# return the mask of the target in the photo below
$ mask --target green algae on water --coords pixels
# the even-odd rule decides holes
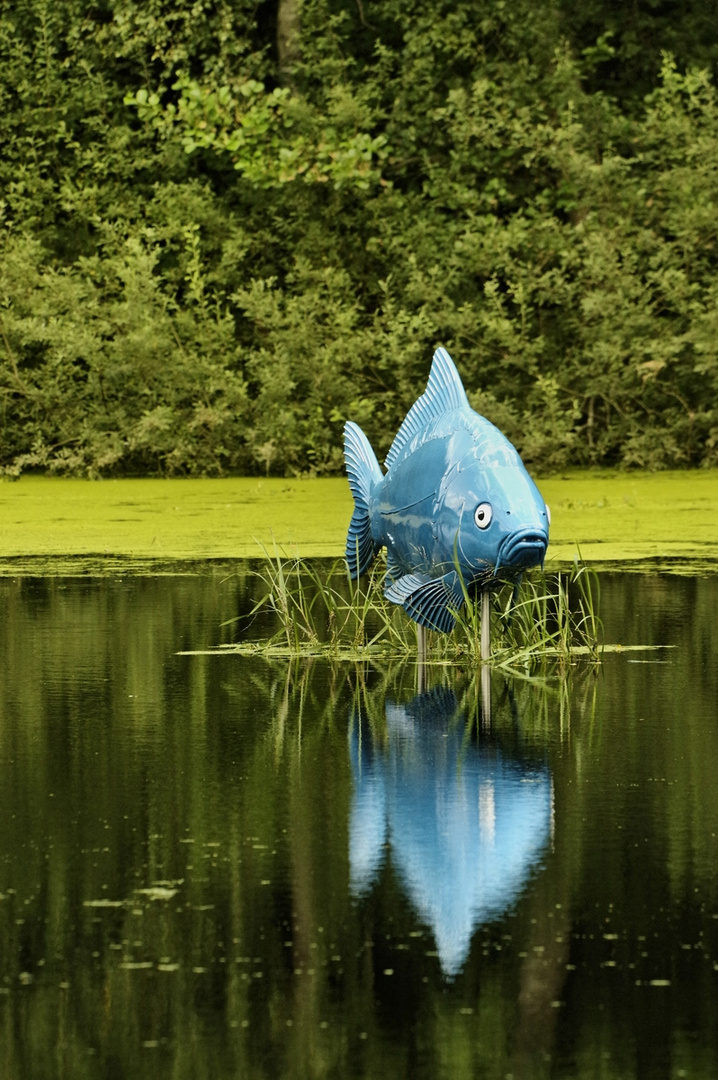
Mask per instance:
[[[277,547],[288,556],[341,558],[353,505],[347,481],[342,477],[317,479],[239,478],[213,479],[124,479],[95,481],[24,475],[20,480],[0,482],[0,573],[101,572],[106,569],[187,569],[204,561],[258,558]],[[547,570],[570,565],[579,546],[584,560],[592,565],[694,572],[718,569],[718,470],[668,472],[655,474],[582,470],[537,481],[553,513]]]

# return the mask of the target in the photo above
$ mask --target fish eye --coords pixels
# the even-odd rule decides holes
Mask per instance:
[[[483,530],[487,528],[491,522],[492,518],[492,508],[490,504],[484,501],[483,503],[479,504],[474,515],[475,522],[478,528]]]
[[[550,509],[548,505],[549,504],[545,504],[545,508],[547,519],[547,521],[550,527],[551,521],[551,516]]]

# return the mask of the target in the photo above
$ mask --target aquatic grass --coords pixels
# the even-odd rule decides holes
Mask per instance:
[[[603,648],[603,626],[599,616],[600,586],[598,574],[576,557],[572,571],[549,574],[538,572],[525,575],[520,587],[510,582],[489,584],[491,632],[491,662],[493,666],[517,668],[535,665],[549,660],[570,663],[581,657],[597,663]],[[436,650],[439,656],[468,657],[480,661],[482,654],[481,590],[473,592],[464,586],[464,606],[456,612],[457,627],[452,635],[440,638]]]
[[[235,644],[221,647],[243,653],[293,657],[318,656],[358,661],[369,657],[406,658],[416,655],[416,626],[399,607],[384,598],[382,586],[386,567],[377,559],[365,578],[351,582],[343,560],[336,560],[328,569],[298,558],[286,558],[277,548],[253,573],[259,592],[247,619],[248,626],[259,613],[271,613],[275,626],[262,640],[250,640],[245,632]],[[570,663],[581,657],[595,662],[600,658],[602,626],[598,613],[600,591],[597,574],[577,559],[570,573],[527,575],[517,595],[513,583],[495,583],[491,589],[491,663],[495,666],[528,668],[550,659]],[[431,663],[481,663],[481,595],[464,588],[464,606],[457,613],[457,627],[451,635],[429,633],[428,659]]]
[[[516,664],[554,657],[565,662],[581,656],[595,662],[599,660],[603,644],[603,625],[598,613],[600,600],[600,582],[598,573],[577,558],[571,571],[528,578],[521,588],[520,598],[510,602],[500,615],[497,662]]]
[[[322,655],[357,659],[375,653],[395,657],[409,654],[415,646],[413,627],[395,606],[384,598],[381,587],[385,571],[378,562],[374,564],[364,579],[354,582],[348,577],[344,560],[335,560],[328,569],[319,569],[315,563],[297,558],[287,558],[276,549],[271,555],[265,550],[266,560],[260,568],[251,572],[260,587],[260,592],[247,618],[251,621],[259,613],[268,612],[274,615],[277,628],[264,639],[255,642],[241,641],[235,647],[242,651],[293,655]]]

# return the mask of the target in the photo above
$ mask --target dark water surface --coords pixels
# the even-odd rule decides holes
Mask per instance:
[[[246,578],[2,579],[0,725],[0,1074],[1,1078],[232,1078],[717,1077],[718,1063],[718,579],[605,575],[601,607],[608,641],[676,645],[662,652],[610,655],[598,671],[576,671],[562,685],[493,679],[490,726],[470,674],[438,668],[417,696],[415,669],[274,663],[228,656],[182,656],[178,652],[231,639],[232,628],[219,625],[247,607],[251,591]]]

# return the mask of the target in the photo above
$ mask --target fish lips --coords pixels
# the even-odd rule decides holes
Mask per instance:
[[[495,565],[494,574],[503,569],[522,570],[537,565],[543,565],[548,543],[548,535],[546,531],[536,528],[529,527],[514,532],[505,537],[499,548]]]

